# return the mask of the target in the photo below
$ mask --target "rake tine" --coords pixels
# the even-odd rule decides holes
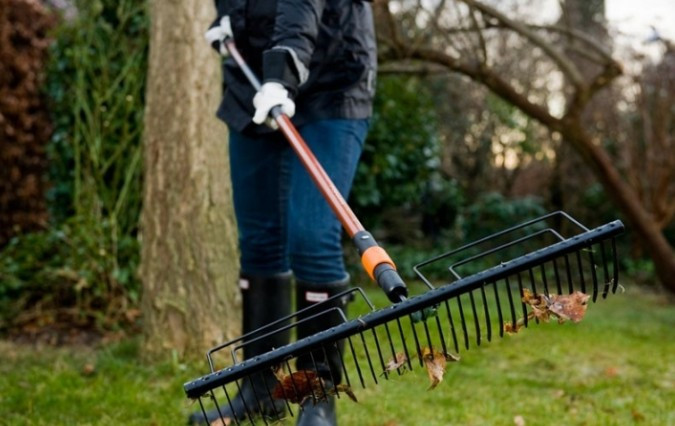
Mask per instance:
[[[505,282],[508,298],[512,321],[512,326],[515,331],[517,324],[517,320],[515,311],[515,307],[512,295],[510,282],[509,281],[508,277],[505,277]]]
[[[556,258],[553,258],[552,261],[554,271],[554,275],[556,283],[557,289],[557,294],[561,295],[563,294],[561,282],[559,274],[558,265],[556,261]]]
[[[546,275],[545,265],[543,262],[540,266],[541,274],[542,277],[545,294],[548,296],[550,293],[548,286],[548,283]]]
[[[584,274],[584,270],[580,251],[576,251],[576,255],[578,268],[579,272],[579,279],[581,283],[581,291],[586,294],[586,284]]]
[[[441,325],[440,320],[436,314],[435,321],[436,323],[439,336],[443,350],[444,355],[447,357],[448,353],[448,351],[445,340]]]
[[[240,423],[235,412],[233,408],[229,394],[225,385],[222,386],[222,387],[224,391],[226,398],[228,402],[228,407],[229,405],[230,409],[232,412],[236,424],[239,425]]]
[[[374,380],[375,384],[378,384],[377,377],[376,373],[375,373],[371,358],[369,352],[368,347],[365,341],[365,339],[362,332],[358,332],[361,339],[365,352],[369,367],[371,371],[371,374]]]
[[[392,359],[396,360],[396,353],[391,334],[388,326],[388,322],[387,321],[384,325],[386,331],[387,337],[388,342],[392,353]],[[399,366],[396,370],[399,376],[401,375],[401,371]],[[386,374],[386,370],[385,368],[385,372]],[[385,377],[387,377],[386,375],[385,373]]]
[[[524,302],[522,302],[523,288],[522,278],[519,271],[518,271],[517,276],[518,285],[519,293],[519,301],[520,299],[523,314],[524,322],[524,326],[527,327],[528,325],[528,319],[527,308]]]
[[[264,374],[262,374],[263,382],[267,391],[267,393],[270,399],[270,401],[274,401],[274,399],[271,391],[268,384],[267,379]],[[272,407],[274,411],[274,418],[279,418],[281,417],[274,403],[271,403]]]
[[[338,352],[340,359],[341,366],[344,373],[345,378],[347,385],[347,386],[351,388],[351,383],[348,372],[345,365],[342,351],[341,351],[339,343],[337,341],[333,343],[333,344]]]
[[[574,292],[574,287],[572,279],[572,275],[571,268],[568,256],[566,254],[564,257],[566,274],[567,278],[569,294],[575,293]]]
[[[534,271],[531,269],[529,269],[529,278],[532,290],[535,295],[538,294],[537,292],[536,283],[535,285]],[[535,323],[539,324],[539,319],[535,317]]]
[[[296,385],[294,376],[292,374],[292,370],[289,363],[288,364],[288,360],[285,360],[285,364],[290,378],[291,384],[293,388],[295,399],[299,398],[300,394]],[[304,411],[302,404],[298,404],[300,408],[299,407],[300,411]]]
[[[466,324],[466,320],[464,314],[463,307],[461,301],[461,296],[457,296],[456,298],[458,305],[461,322],[463,333],[465,345],[465,347],[468,351],[469,347],[468,334]]]
[[[386,371],[385,363],[383,357],[379,341],[375,328],[374,326],[371,330],[374,338],[378,355],[381,364],[382,370],[385,374],[385,379],[389,380],[388,379],[388,375]]]
[[[589,246],[588,249],[590,261],[590,267],[592,275],[593,287],[593,294],[592,299],[594,303],[597,300],[598,290],[598,279],[596,270],[596,266],[594,258],[592,246]]]
[[[360,381],[363,388],[366,388],[365,383],[360,366],[358,361],[358,357],[356,355],[351,337],[348,337],[347,339],[349,343],[350,348],[355,364]]]
[[[396,318],[396,320],[399,332],[401,338],[409,369],[412,370],[412,365],[405,337],[400,320],[400,318]]]
[[[337,382],[334,377],[332,369],[330,365],[328,365],[328,370],[330,378],[330,380],[333,385],[333,390],[338,399],[340,398],[339,392],[337,388]],[[326,351],[326,349],[324,345],[321,346],[321,347],[323,354],[325,360],[328,360],[328,355]],[[325,389],[323,389],[323,384],[322,382],[322,386],[323,392],[324,390],[324,395],[326,394]]]
[[[248,375],[247,377],[251,386],[256,401],[261,414],[262,414],[263,420],[266,424],[268,424],[265,418],[264,413],[264,408],[259,398],[251,377],[251,375]]]
[[[250,420],[253,416],[252,417],[252,412],[248,407],[248,405],[245,398],[242,398],[242,402],[244,406],[244,408]],[[235,381],[236,387],[237,385],[238,394],[241,394],[241,387],[239,383],[239,381]],[[222,413],[220,413],[220,409],[218,410],[221,417],[222,419]]]
[[[453,340],[455,351],[457,353],[459,353],[459,347],[457,339],[456,334],[453,317],[450,309],[448,301],[447,300],[443,302],[445,306],[448,314],[448,317],[451,333]]]
[[[323,381],[319,375],[319,369],[316,362],[313,352],[314,351],[310,351],[309,353],[314,369],[317,373],[317,376],[319,376],[319,382],[322,393],[322,399],[326,397],[326,391],[324,386]],[[318,398],[315,397],[313,386],[310,386],[310,387],[314,401],[318,401]],[[305,370],[305,375],[307,378],[307,373]],[[329,368],[328,367],[330,373],[330,366]],[[308,381],[309,383],[309,378]]]
[[[423,357],[421,348],[419,343],[419,339],[417,333],[415,325],[415,321],[413,319],[411,315],[409,315],[409,317],[416,347],[419,361],[421,368],[423,365]]]
[[[425,331],[425,333],[427,340],[429,349],[433,355],[433,346],[426,318],[422,323]]]
[[[503,337],[504,330],[503,329],[504,325],[502,309],[497,287],[497,282],[493,283],[493,288],[497,307],[499,324],[499,337]]]
[[[470,301],[471,303],[474,320],[474,324],[476,332],[476,338],[477,346],[481,346],[481,333],[480,324],[478,318],[477,310],[475,305],[475,301],[473,293],[473,291],[470,291],[469,294]]]
[[[616,238],[612,238],[612,242],[613,264],[613,284],[612,293],[616,293],[618,286],[619,273],[618,262],[616,242]]]
[[[219,417],[223,423],[224,425],[224,418],[221,410],[214,393],[212,389],[209,393],[210,393],[210,396],[215,405],[219,415]],[[205,413],[204,414],[206,420],[207,418],[207,417]],[[201,405],[201,401],[200,399],[200,403]]]
[[[610,279],[608,267],[608,263],[606,253],[604,241],[600,242],[601,257],[602,259],[604,276],[605,280],[604,281],[605,283],[602,297],[605,300],[609,292],[610,284]]]
[[[294,414],[288,399],[289,399],[285,389],[283,385],[281,385],[280,388],[282,392],[284,398],[284,402],[292,418],[293,416],[294,418]],[[281,368],[283,367],[278,367]]]
[[[485,290],[485,285],[484,282],[481,286],[481,295],[482,299],[486,325],[487,337],[488,342],[492,341],[491,340],[492,334],[491,319],[489,311],[489,306],[486,295]]]

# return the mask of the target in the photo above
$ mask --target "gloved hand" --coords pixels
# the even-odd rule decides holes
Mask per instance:
[[[256,94],[253,99],[253,103],[256,110],[252,121],[257,124],[261,124],[264,122],[273,129],[277,129],[276,122],[271,119],[267,120],[271,109],[277,106],[281,106],[281,111],[290,118],[295,114],[295,103],[289,96],[289,92],[280,83],[274,82],[268,82],[263,84],[261,88]]]
[[[204,36],[211,46],[211,47],[224,56],[228,56],[228,52],[225,46],[225,40],[229,38],[233,38],[233,34],[229,16],[226,15],[216,20],[207,31]]]

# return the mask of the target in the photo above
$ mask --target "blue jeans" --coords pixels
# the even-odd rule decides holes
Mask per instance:
[[[269,135],[251,137],[230,131],[230,158],[235,212],[238,225],[242,272],[249,275],[264,276],[292,270],[297,279],[307,283],[326,284],[344,280],[347,276],[344,265],[341,243],[341,225],[289,145],[279,131]],[[368,129],[368,120],[329,119],[307,124],[298,129],[307,144],[343,196],[347,199]]]

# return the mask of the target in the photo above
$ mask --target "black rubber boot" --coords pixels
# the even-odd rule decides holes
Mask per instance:
[[[325,389],[330,389],[341,382],[342,376],[342,370],[341,353],[344,348],[340,345],[339,351],[333,347],[314,351],[310,354],[298,357],[296,364],[296,370],[316,370],[324,382]],[[297,426],[331,426],[337,424],[334,395],[326,398],[315,402],[312,398],[308,398],[303,404],[297,420]],[[344,291],[349,288],[349,279],[339,282],[320,285],[300,282],[296,282],[296,306],[297,310],[314,305],[319,302]],[[314,334],[342,323],[342,317],[336,312],[332,312],[326,315],[322,315],[304,323],[299,324],[297,328],[298,339]],[[305,317],[335,307],[340,307],[345,313],[350,296],[346,296],[334,300],[314,310],[310,310]]]
[[[240,283],[243,306],[243,335],[252,332],[278,319],[290,314],[291,272],[266,277],[258,277],[242,275]],[[275,418],[283,416],[286,410],[284,401],[271,399],[269,390],[274,389],[277,381],[271,370],[265,370],[243,381],[240,392],[232,398],[230,407],[224,397],[219,399],[220,413],[215,409],[208,411],[206,420],[202,411],[193,413],[189,418],[189,424],[209,424],[221,417],[228,418],[235,424],[235,417],[240,422],[248,421],[247,413],[252,413],[255,417],[263,415],[269,418]],[[246,345],[243,350],[245,360],[285,345],[289,342],[289,331],[285,331]],[[285,322],[274,327],[275,330],[289,323]],[[245,341],[250,341],[257,336],[253,334]],[[263,334],[273,330],[269,329],[259,334]]]

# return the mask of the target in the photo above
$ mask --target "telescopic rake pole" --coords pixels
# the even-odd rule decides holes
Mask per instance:
[[[385,250],[381,247],[370,233],[365,229],[307,145],[287,115],[283,113],[280,106],[275,106],[269,113],[287,140],[334,213],[358,249],[363,267],[370,277],[386,294],[391,302],[396,303],[406,300],[408,294],[406,285],[396,270],[396,266]],[[261,89],[261,84],[238,50],[233,39],[229,38],[225,40],[225,47],[251,84],[257,91]]]

